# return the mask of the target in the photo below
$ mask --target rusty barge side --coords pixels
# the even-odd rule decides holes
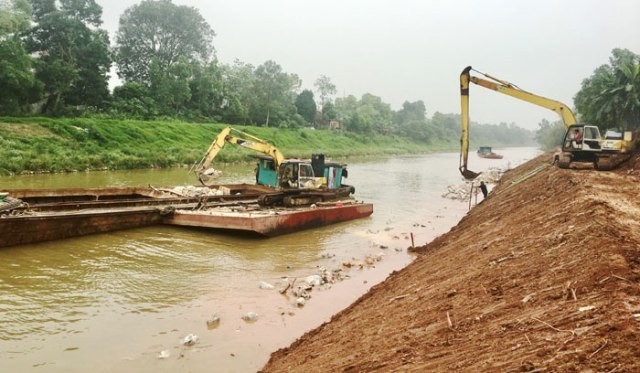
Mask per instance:
[[[56,240],[73,237],[97,233],[104,233],[118,230],[148,226],[163,223],[163,210],[155,207],[141,207],[133,209],[100,209],[48,213],[18,216],[8,216],[0,219],[0,247],[29,244],[33,243]]]
[[[106,188],[86,189],[82,188],[64,189],[21,189],[9,190],[7,194],[25,203],[21,208],[0,214],[0,247],[37,243],[97,233],[104,233],[118,230],[143,227],[163,223],[164,217],[176,208],[195,208],[199,203],[224,204],[228,201],[253,201],[271,189],[245,184],[223,186],[230,193],[226,195],[182,196],[172,194],[169,189],[159,189],[151,187],[131,188]]]
[[[270,237],[351,220],[368,217],[373,213],[373,203],[350,202],[342,202],[319,204],[314,207],[254,209],[215,208],[202,211],[177,210],[173,214],[165,216],[164,224],[228,230],[247,231]]]

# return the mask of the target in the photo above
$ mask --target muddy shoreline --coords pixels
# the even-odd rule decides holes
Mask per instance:
[[[640,161],[636,158],[615,172],[599,172],[591,170],[561,170],[554,167],[539,167],[550,161],[547,153],[507,173],[487,199],[469,212],[454,228],[418,250],[419,257],[404,269],[395,272],[329,321],[302,336],[291,345],[273,353],[262,372],[353,371],[449,371],[640,371],[640,348],[637,343],[640,321],[640,199],[637,186],[640,179]]]

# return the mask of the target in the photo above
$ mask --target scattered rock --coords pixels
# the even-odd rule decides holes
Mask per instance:
[[[197,335],[193,334],[188,334],[181,342],[182,344],[186,346],[191,346],[195,344],[198,340],[199,338]]]
[[[220,316],[216,313],[215,313],[210,316],[210,317],[206,322],[208,329],[214,329],[218,327],[220,323]]]
[[[259,316],[257,313],[253,312],[249,312],[241,317],[246,322],[254,322],[258,320]]]
[[[297,307],[303,307],[305,305],[306,301],[307,300],[303,297],[300,297],[296,299],[295,303]]]
[[[162,350],[158,355],[157,357],[160,359],[165,359],[170,357],[170,351],[168,350]]]
[[[319,275],[310,275],[312,276],[308,276],[305,280],[309,285],[314,286],[318,286],[322,284],[322,277]]]
[[[274,287],[273,285],[268,283],[264,281],[261,281],[259,285],[259,288],[262,289],[266,289],[271,290],[269,289],[274,289]]]

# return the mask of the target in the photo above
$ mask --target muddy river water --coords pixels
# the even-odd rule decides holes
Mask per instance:
[[[305,332],[325,322],[391,273],[407,265],[413,259],[408,251],[412,234],[416,245],[421,245],[451,229],[467,211],[468,203],[441,198],[448,186],[461,184],[457,152],[383,159],[349,161],[349,183],[356,187],[355,198],[374,203],[374,214],[368,218],[273,238],[263,239],[178,227],[156,226],[31,245],[0,249],[0,372],[255,372],[263,366],[272,351],[288,345]],[[48,188],[146,185],[163,186],[195,184],[195,177],[183,169],[5,177],[0,178],[0,188]],[[331,285],[314,289],[304,307],[297,307],[292,299],[278,293],[288,279],[301,280],[318,272],[320,268],[341,269],[345,279]],[[501,160],[486,160],[470,154],[470,168],[476,172],[491,167],[511,168],[540,153],[534,148],[511,148],[497,150],[506,157]],[[252,165],[222,167],[221,183],[252,182]],[[186,347],[182,342],[190,333],[198,337],[195,344]],[[215,328],[206,324],[216,314],[221,322]],[[246,322],[241,318],[250,313],[258,314],[256,321]],[[365,263],[347,269],[342,263]],[[271,290],[259,287],[262,282],[275,286]],[[367,265],[367,256],[381,259]]]

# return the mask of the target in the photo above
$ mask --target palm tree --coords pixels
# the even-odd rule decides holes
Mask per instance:
[[[610,65],[604,65],[597,68],[592,76],[582,82],[582,88],[575,96],[575,105],[582,121],[595,124],[603,129],[610,128],[633,129],[640,128],[640,57],[626,49],[613,49]]]

